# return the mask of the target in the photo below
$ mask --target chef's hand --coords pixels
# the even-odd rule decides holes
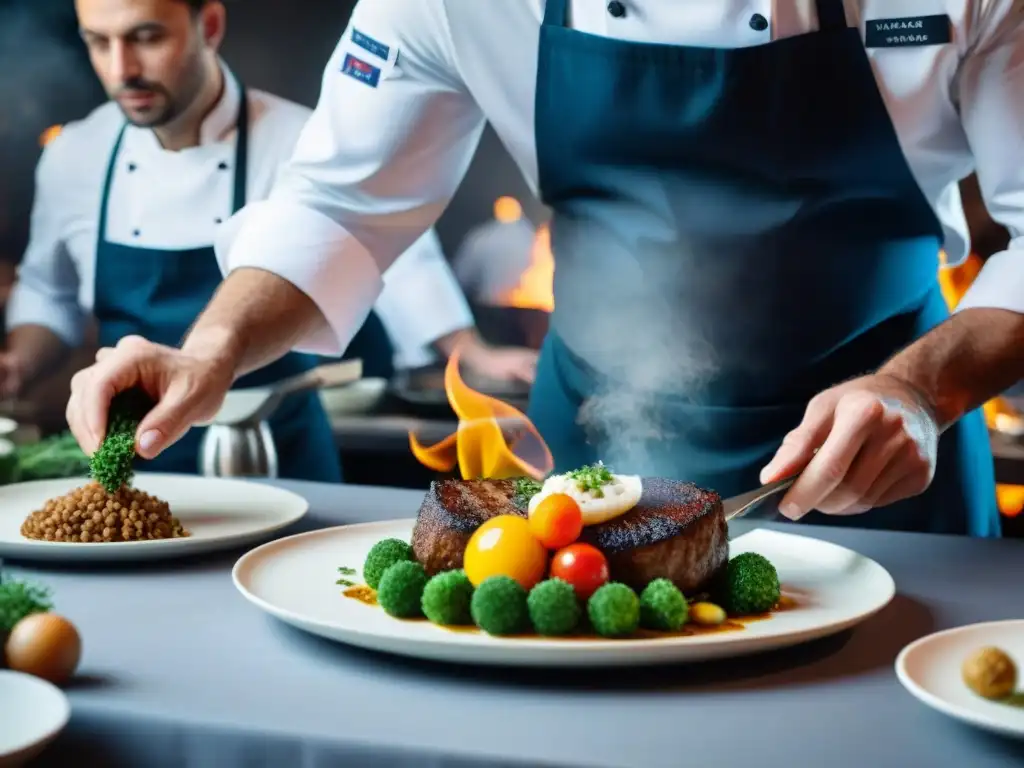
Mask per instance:
[[[121,340],[116,347],[100,349],[93,365],[78,372],[71,381],[71,393],[66,412],[69,427],[84,451],[90,455],[97,449],[105,434],[109,404],[117,393],[138,386],[145,390],[158,403],[140,423],[137,435],[137,451],[143,458],[152,458],[182,437],[193,424],[215,416],[234,378],[234,364],[227,359],[206,357],[153,343],[136,336],[129,336]]]
[[[513,347],[493,347],[481,341],[474,341],[463,345],[460,349],[460,360],[479,375],[495,381],[520,381],[531,385],[534,381],[539,353],[533,349]]]
[[[929,407],[912,387],[899,379],[887,375],[875,374],[849,381],[820,393],[808,405],[802,423],[786,437],[772,461],[762,470],[761,481],[767,482],[789,476],[803,468],[802,474],[780,502],[780,513],[791,519],[798,519],[813,509],[832,515],[857,514],[919,494],[931,484],[935,469],[939,429]]]

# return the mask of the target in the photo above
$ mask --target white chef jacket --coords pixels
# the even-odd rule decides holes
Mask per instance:
[[[346,345],[380,290],[380,273],[437,218],[459,185],[486,121],[490,121],[535,192],[537,188],[534,106],[538,42],[545,0],[360,0],[324,73],[321,98],[300,139],[294,158],[268,200],[244,209],[221,230],[216,249],[223,270],[251,266],[273,271],[311,294],[328,322],[302,341],[302,348],[334,353]],[[946,256],[956,265],[969,253],[969,236],[956,182],[976,170],[992,218],[1009,228],[1013,239],[1008,250],[991,258],[958,308],[1000,307],[1024,313],[1024,106],[1024,32],[1021,0],[845,0],[848,22],[864,31],[865,19],[948,14],[952,26],[951,45],[869,49],[876,78],[913,174],[944,227]],[[570,25],[591,35],[682,45],[736,47],[757,45],[818,29],[814,0],[622,0],[627,13],[617,19],[607,11],[607,0],[570,0]],[[347,54],[380,69],[376,86],[341,71]],[[755,13],[769,24],[752,23]]]
[[[124,119],[117,104],[108,101],[81,120],[69,124],[45,149],[38,165],[30,238],[7,309],[7,328],[28,324],[43,324],[70,345],[81,344],[85,315],[93,307],[95,263],[100,199],[109,158]],[[109,195],[107,238],[112,242],[147,248],[186,249],[212,244],[217,226],[231,215],[235,153],[234,129],[241,92],[224,63],[225,93],[201,126],[200,145],[177,152],[163,150],[152,130],[127,127]],[[434,358],[429,345],[439,337],[474,324],[469,307],[442,252],[436,234],[430,229],[412,243],[389,271],[375,307],[395,346],[395,364],[400,367],[424,366]],[[249,88],[250,134],[246,199],[266,198],[312,110],[273,95]],[[292,233],[301,243],[302,233]]]

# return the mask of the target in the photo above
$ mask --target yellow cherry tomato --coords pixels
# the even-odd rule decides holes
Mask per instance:
[[[542,543],[532,534],[527,520],[513,515],[500,515],[487,521],[476,530],[470,539],[464,553],[463,568],[472,585],[477,586],[490,576],[505,575],[517,581],[527,591],[544,578],[547,566],[547,551]]]
[[[583,529],[582,512],[577,502],[570,495],[557,493],[544,498],[535,508],[529,518],[530,528],[536,538],[550,550],[560,549],[574,543]]]

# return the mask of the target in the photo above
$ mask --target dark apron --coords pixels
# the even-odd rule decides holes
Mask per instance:
[[[107,209],[110,189],[125,128],[121,129],[111,155],[102,195],[97,243],[94,311],[99,327],[99,345],[114,346],[121,338],[132,334],[176,348],[223,280],[212,246],[177,250],[135,248],[106,240]],[[278,452],[280,478],[329,482],[342,481],[337,448],[328,418],[316,392],[293,395],[285,400],[269,421]],[[193,427],[184,437],[152,460],[140,465],[149,471],[195,474],[199,471],[200,444],[206,428]],[[316,367],[316,356],[291,353],[269,365],[240,378],[234,388],[265,386]],[[245,89],[239,84],[241,93],[234,164],[233,213],[245,204],[248,133],[248,105]]]
[[[817,1],[821,30],[749,48],[723,49],[630,42],[594,36],[566,27],[567,0],[548,0],[540,36],[535,121],[542,200],[553,209],[551,235],[556,261],[554,310],[528,412],[553,452],[557,472],[601,459],[617,470],[689,480],[728,496],[759,486],[759,471],[802,417],[809,399],[824,388],[869,371],[949,316],[937,280],[942,229],[906,163],[858,31],[846,24],[841,0]],[[991,536],[1000,535],[991,452],[982,413],[975,410],[941,436],[935,481],[923,495],[857,516],[807,515],[808,523]]]

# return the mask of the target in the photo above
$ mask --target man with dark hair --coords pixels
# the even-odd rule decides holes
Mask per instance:
[[[14,395],[54,367],[82,338],[84,314],[91,309],[98,323],[100,346],[111,346],[136,335],[163,344],[177,345],[222,280],[212,247],[216,228],[249,200],[266,198],[311,111],[270,94],[245,88],[217,55],[226,25],[226,7],[216,0],[77,0],[76,10],[91,62],[111,101],[69,126],[45,149],[37,170],[37,190],[29,243],[7,311],[8,347],[0,357],[0,385]],[[427,232],[388,270],[387,285],[349,355],[363,359],[365,375],[388,376],[395,364],[418,365],[434,343],[444,353],[465,337],[470,341],[470,363],[495,376],[528,370],[532,352],[491,350],[473,335],[471,315],[433,232]],[[316,392],[290,397],[271,419],[282,477],[326,481],[341,479],[331,427]],[[290,354],[239,379],[235,386],[262,386],[309,369],[321,359],[309,354]],[[196,472],[201,431],[195,431],[150,466],[157,471]]]

